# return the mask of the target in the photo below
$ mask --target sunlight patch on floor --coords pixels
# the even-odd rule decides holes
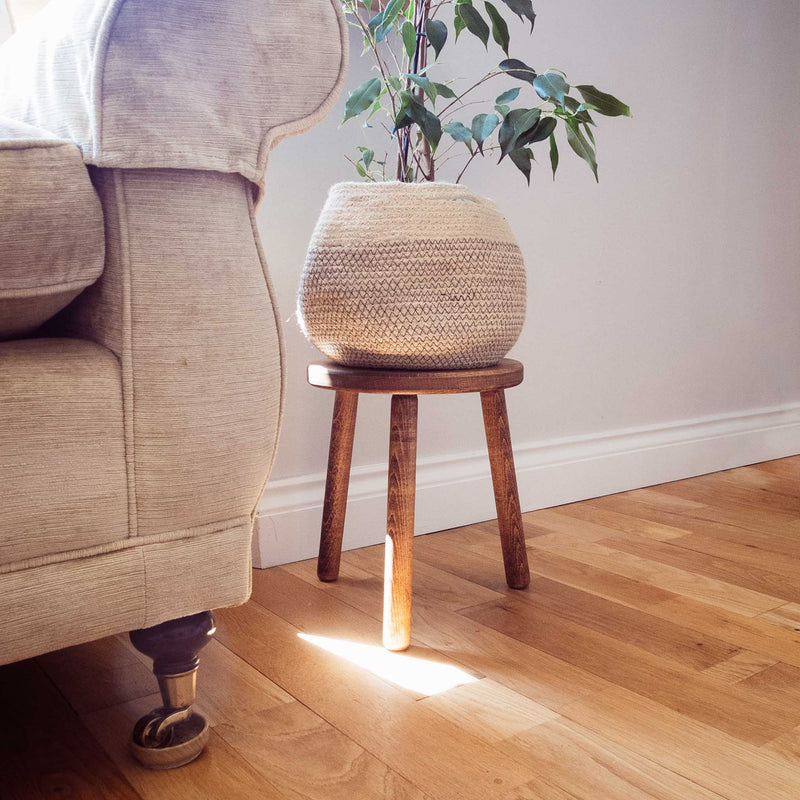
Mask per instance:
[[[299,633],[300,638],[371,672],[381,678],[402,687],[426,696],[436,695],[458,686],[476,681],[476,677],[455,666],[396,652],[391,652],[380,646],[362,644],[339,639]]]

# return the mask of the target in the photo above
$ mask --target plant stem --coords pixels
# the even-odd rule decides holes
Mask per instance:
[[[468,160],[456,179],[455,183],[458,184],[469,166],[478,153],[478,149],[476,148]]]

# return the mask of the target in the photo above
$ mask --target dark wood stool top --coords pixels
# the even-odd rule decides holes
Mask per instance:
[[[308,368],[308,382],[314,386],[340,391],[354,391],[362,393],[379,393],[408,395],[483,392],[509,388],[522,383],[524,370],[520,362],[510,359],[503,359],[496,365],[484,368],[465,370],[392,370],[349,367],[328,361],[311,363]]]

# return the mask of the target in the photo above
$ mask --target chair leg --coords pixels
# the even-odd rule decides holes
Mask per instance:
[[[327,582],[338,579],[347,500],[358,399],[358,392],[336,391],[331,432],[317,573],[319,580]]]
[[[513,455],[504,391],[500,389],[481,393],[482,408],[489,455],[507,584],[513,589],[524,589],[530,584],[530,578]]]
[[[132,750],[136,759],[149,768],[163,770],[183,766],[198,757],[204,748],[209,735],[207,720],[192,708],[196,693],[196,675],[199,664],[198,653],[211,639],[216,630],[213,614],[208,611],[170,621],[151,627],[130,632],[130,640],[136,649],[153,659],[153,671],[157,678],[163,705],[139,720],[134,728]]]
[[[412,569],[415,503],[417,422],[417,397],[413,395],[392,395],[391,414],[387,511],[387,526],[384,583],[383,644],[387,649],[397,651],[406,649],[410,645],[411,631]]]

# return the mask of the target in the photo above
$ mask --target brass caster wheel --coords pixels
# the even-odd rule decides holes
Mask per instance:
[[[139,720],[134,729],[131,748],[133,756],[143,765],[151,769],[160,770],[174,769],[186,765],[198,757],[206,745],[209,735],[208,721],[200,714],[189,708],[176,709],[158,708]]]

